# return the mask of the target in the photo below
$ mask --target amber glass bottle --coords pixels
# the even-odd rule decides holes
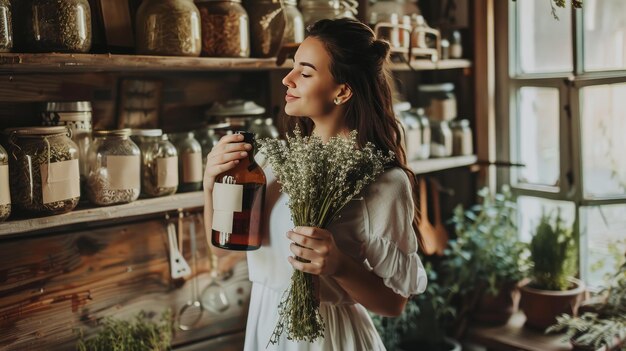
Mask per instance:
[[[219,175],[216,179],[213,190],[213,205],[212,244],[223,249],[236,250],[255,250],[260,248],[262,239],[261,228],[266,180],[264,172],[254,159],[255,150],[254,146],[254,134],[246,132],[236,132],[244,136],[244,142],[253,145],[253,149],[248,152],[248,158],[242,159],[236,167]]]

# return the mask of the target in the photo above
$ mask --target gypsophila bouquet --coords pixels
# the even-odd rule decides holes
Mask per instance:
[[[364,148],[358,148],[356,131],[352,131],[347,138],[333,137],[326,144],[317,136],[302,136],[301,131],[296,127],[293,138],[288,136],[286,143],[275,139],[262,139],[259,143],[281,186],[281,191],[289,196],[289,207],[294,225],[327,228],[343,207],[367,185],[384,171],[384,166],[395,158],[392,152],[386,155],[369,142]],[[324,335],[324,322],[319,312],[319,301],[315,295],[313,275],[294,269],[289,288],[284,294],[279,305],[279,320],[268,343],[276,344],[285,329],[289,340],[313,342]],[[302,258],[295,258],[305,262]]]

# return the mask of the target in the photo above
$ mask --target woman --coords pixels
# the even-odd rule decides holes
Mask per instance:
[[[396,316],[401,313],[410,295],[423,292],[426,285],[426,275],[417,253],[416,210],[414,204],[415,177],[406,166],[405,154],[400,141],[400,130],[392,109],[392,94],[388,73],[383,67],[389,56],[389,43],[375,39],[370,28],[356,20],[320,20],[310,28],[308,38],[301,44],[294,57],[294,68],[282,80],[286,88],[286,114],[292,116],[287,121],[287,130],[292,131],[297,123],[305,133],[318,135],[325,141],[334,136],[343,136],[356,128],[360,145],[371,142],[384,152],[393,151],[397,157],[385,172],[342,210],[340,217],[326,229],[293,226],[287,204],[288,197],[281,193],[270,168],[266,168],[267,185],[265,209],[266,236],[262,248],[247,253],[250,278],[253,284],[246,333],[245,350],[255,351],[266,349],[278,317],[278,304],[284,291],[288,288],[293,268],[320,276],[320,312],[325,322],[325,338],[314,343],[289,341],[284,334],[277,345],[269,345],[268,350],[385,350],[366,310],[385,316]],[[224,137],[208,156],[205,178],[205,221],[209,231],[212,215],[212,192],[215,176],[233,167],[252,149],[239,134]],[[311,261],[306,263],[295,260],[295,255]]]

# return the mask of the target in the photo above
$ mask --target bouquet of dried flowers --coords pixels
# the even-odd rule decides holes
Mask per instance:
[[[392,152],[386,155],[369,143],[362,148],[357,147],[357,131],[352,131],[347,138],[333,136],[326,144],[317,136],[303,136],[297,127],[293,137],[287,137],[286,143],[275,139],[262,139],[259,143],[281,186],[281,192],[288,194],[290,211],[294,225],[327,228],[343,207],[368,184],[384,171],[385,165],[395,159]],[[290,287],[283,296],[279,305],[279,320],[268,343],[276,344],[285,329],[289,340],[312,342],[324,335],[324,322],[319,312],[319,301],[315,294],[313,275],[294,269]],[[298,257],[302,262],[308,262]]]

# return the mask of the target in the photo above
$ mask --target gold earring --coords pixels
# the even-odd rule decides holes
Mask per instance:
[[[335,105],[339,105],[341,102],[341,101],[337,96],[333,101]]]

